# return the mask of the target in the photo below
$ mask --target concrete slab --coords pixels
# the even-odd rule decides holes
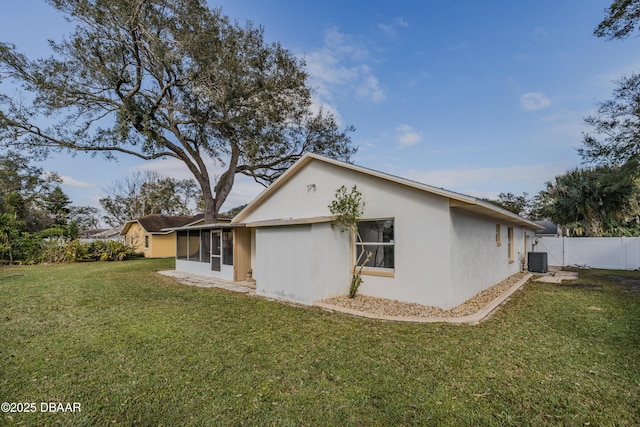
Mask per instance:
[[[240,293],[251,294],[255,294],[255,283],[247,282],[234,282],[203,276],[172,270],[165,271],[158,271],[159,274],[175,278],[179,282],[186,285],[208,288],[217,288]]]
[[[578,272],[575,272],[559,270],[552,272],[548,275],[537,277],[533,280],[540,282],[549,283],[554,283],[558,284],[565,280],[573,280],[578,279],[579,275]]]

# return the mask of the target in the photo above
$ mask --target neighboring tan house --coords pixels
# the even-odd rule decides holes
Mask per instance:
[[[174,231],[163,229],[179,227],[190,225],[195,225],[203,221],[203,215],[193,216],[179,216],[149,215],[133,220],[129,221],[123,226],[121,234],[124,236],[125,243],[136,248],[137,252],[143,253],[145,257],[151,258],[170,257],[176,257],[176,239]]]
[[[359,231],[365,243],[365,249],[375,254],[364,269],[360,294],[450,309],[525,268],[526,254],[530,250],[535,230],[543,227],[482,200],[369,169],[307,153],[228,223],[206,224],[183,228],[178,231],[176,269],[230,280],[243,280],[251,268],[256,284],[256,292],[261,295],[306,304],[348,293],[352,269],[360,249],[354,242],[354,236],[335,227],[328,207],[339,187],[358,187],[366,204]]]

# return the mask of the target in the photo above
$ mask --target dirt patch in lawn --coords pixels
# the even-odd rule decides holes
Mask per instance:
[[[640,288],[640,280],[638,279],[631,278],[620,276],[610,275],[606,275],[604,276],[600,276],[607,278],[616,280],[619,283],[623,285],[629,286],[633,288]]]
[[[462,317],[474,314],[486,306],[505,292],[524,277],[527,273],[519,273],[481,292],[457,307],[449,310],[444,310],[440,308],[418,304],[401,302],[394,300],[358,295],[354,298],[350,298],[346,295],[332,298],[322,301],[323,303],[349,309],[368,313],[383,316],[418,317],[430,317],[453,318]]]
[[[606,279],[615,280],[616,284],[620,285],[622,292],[635,295],[640,295],[640,279],[632,277],[628,277],[616,275],[599,275],[595,277]]]
[[[583,283],[572,283],[570,284],[560,284],[557,286],[564,287],[576,288],[585,289],[602,289],[602,286],[598,285],[589,284]]]

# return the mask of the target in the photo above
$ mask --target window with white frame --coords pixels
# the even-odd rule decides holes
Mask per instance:
[[[395,250],[394,223],[394,219],[382,219],[380,220],[366,220],[358,222],[358,232],[363,242],[356,241],[356,260],[360,260],[358,265],[362,265],[366,260],[366,253],[372,252],[371,258],[363,266],[384,269],[395,269],[394,254]],[[365,254],[360,256],[364,250]]]

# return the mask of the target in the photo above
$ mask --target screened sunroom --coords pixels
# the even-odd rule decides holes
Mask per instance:
[[[185,227],[176,229],[176,270],[233,281],[244,280],[250,267],[251,255],[250,231],[240,225],[223,223]]]

